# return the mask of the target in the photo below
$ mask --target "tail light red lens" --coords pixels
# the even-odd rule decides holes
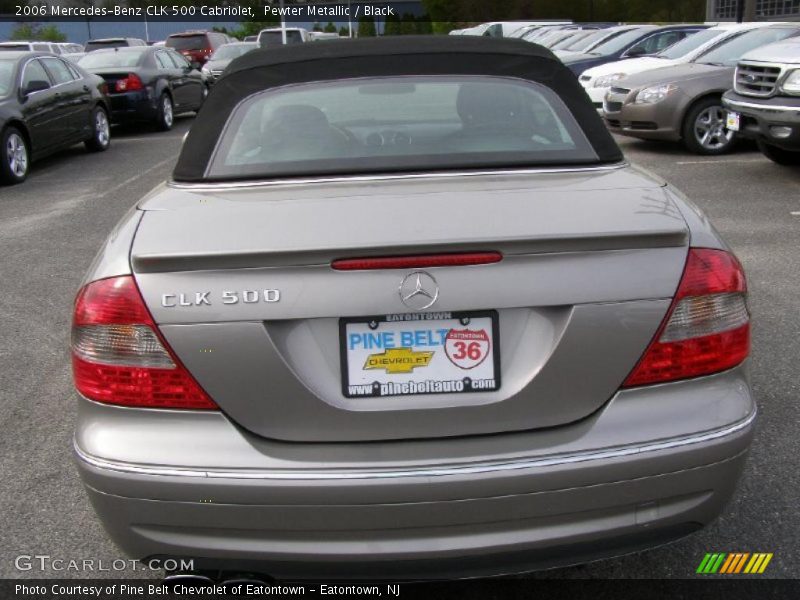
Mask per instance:
[[[100,280],[89,284],[79,292],[74,309],[71,347],[74,380],[77,390],[85,397],[99,402],[134,407],[202,409],[219,409],[181,363],[160,335],[132,277],[123,276]]]
[[[689,252],[684,272],[673,302],[659,330],[642,358],[622,386],[628,387],[660,383],[716,373],[737,366],[748,356],[750,344],[749,313],[746,302],[746,282],[742,267],[733,255],[722,250],[692,248]]]
[[[144,86],[139,76],[133,73],[129,73],[125,78],[118,79],[115,84],[115,91],[120,92],[135,91],[142,90]]]
[[[502,254],[498,252],[466,252],[464,253],[454,253],[423,255],[418,255],[340,259],[334,260],[331,264],[332,269],[339,270],[398,269],[478,265],[495,263],[502,260]]]

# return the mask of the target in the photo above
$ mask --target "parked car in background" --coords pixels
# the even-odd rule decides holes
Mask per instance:
[[[317,41],[335,39],[339,39],[340,37],[338,33],[334,32],[330,32],[310,31],[309,34],[310,41]]]
[[[571,37],[563,39],[549,47],[557,56],[561,56],[566,52],[577,52],[585,49],[594,44],[606,32],[606,28],[599,29],[586,29],[578,31]]]
[[[111,108],[111,118],[114,123],[151,122],[160,130],[172,129],[175,114],[199,110],[208,92],[202,74],[189,63],[186,58],[170,48],[143,46],[94,51],[86,55],[78,64],[85,69],[101,77],[107,82]]]
[[[726,128],[725,110],[722,104],[722,94],[731,87],[736,64],[744,54],[756,48],[797,35],[800,31],[800,24],[787,23],[743,31],[715,46],[689,62],[632,75],[619,80],[610,88],[604,99],[603,110],[607,125],[613,132],[642,139],[682,141],[687,149],[698,154],[721,154],[730,150],[735,142],[735,131]]]
[[[800,165],[800,37],[794,37],[784,41],[764,46],[744,54],[738,63],[734,74],[733,89],[723,94],[723,104],[728,110],[726,121],[727,128],[735,132],[737,136],[756,140],[761,151],[771,160],[782,165]]]
[[[586,36],[596,31],[599,28],[582,26],[574,29],[569,29],[552,32],[551,34],[542,37],[537,43],[547,48],[554,49],[563,43],[567,44],[579,39],[582,39]]]
[[[639,25],[601,44],[596,46],[586,53],[571,55],[561,59],[578,77],[587,69],[622,59],[653,55],[658,53],[688,36],[701,30],[707,29],[707,25],[670,25],[659,27],[652,25]]]
[[[535,27],[543,25],[564,24],[568,24],[572,21],[502,21],[500,22],[492,22],[484,23],[474,28],[464,31],[469,31],[468,35],[480,35],[490,37],[517,37],[514,34],[524,27]]]
[[[85,51],[83,45],[75,43],[57,43],[63,54],[67,54],[84,53]]]
[[[279,46],[283,44],[283,28],[267,28],[260,31],[258,38],[259,47],[264,47]],[[285,27],[286,44],[291,44],[304,43],[310,41],[309,31],[303,28],[297,27]]]
[[[59,44],[62,51],[61,56],[73,62],[77,63],[86,53],[83,46],[79,44],[66,43],[64,44]]]
[[[256,35],[248,35],[247,37],[246,35],[242,41],[247,42],[257,42],[258,40],[258,36]]]
[[[236,42],[220,46],[211,56],[207,62],[202,68],[202,73],[206,75],[206,80],[211,86],[222,74],[222,73],[231,61],[240,56],[258,48],[258,44],[254,42]]]
[[[551,32],[566,29],[575,29],[576,26],[569,24],[548,24],[544,25],[528,26],[520,29],[512,33],[510,37],[523,39],[530,42],[534,41],[538,38],[543,36]]]
[[[147,46],[147,43],[143,40],[139,38],[114,37],[112,38],[107,38],[93,39],[86,42],[84,49],[86,53],[92,52],[100,49],[104,49],[126,47],[132,47]]]
[[[565,25],[559,28],[553,28],[548,31],[544,31],[535,37],[535,43],[550,48],[564,40],[570,39],[584,31],[589,30],[596,31],[597,27],[578,25],[574,23],[569,25]],[[530,35],[522,39],[526,41],[531,41],[534,36]]]
[[[62,49],[57,43],[40,41],[7,41],[5,42],[0,42],[0,52],[6,51],[17,52],[23,51],[36,52],[44,52],[57,55],[62,54]]]
[[[570,40],[564,45],[557,49],[552,49],[555,55],[563,61],[567,57],[574,56],[591,52],[594,48],[620,35],[639,26],[636,25],[613,25],[611,26],[589,31],[587,35],[577,40]]]
[[[739,23],[724,23],[690,35],[655,55],[619,60],[588,69],[580,75],[579,79],[598,111],[602,111],[603,100],[609,88],[616,82],[629,75],[689,62],[718,44],[744,31],[769,26],[771,23],[757,22]]]
[[[110,106],[105,92],[106,84],[102,79],[59,57],[40,53],[8,51],[0,53],[0,181],[7,184],[21,183],[27,177],[33,161],[83,141],[89,151],[104,151],[110,144],[109,112]]]
[[[88,272],[74,304],[71,352],[78,405],[73,450],[90,503],[118,547],[135,559],[150,557],[194,559],[194,569],[224,580],[244,571],[285,579],[420,579],[498,575],[616,556],[684,536],[715,520],[735,491],[755,429],[756,408],[745,370],[751,334],[743,267],[701,213],[664,182],[628,165],[573,75],[545,48],[509,39],[389,36],[255,51],[234,60],[188,134],[171,179],[146,194],[122,220]]]
[[[198,70],[220,46],[236,41],[234,38],[223,33],[211,31],[186,31],[188,32],[176,33],[168,36],[165,42],[165,46],[175,50],[187,58]]]

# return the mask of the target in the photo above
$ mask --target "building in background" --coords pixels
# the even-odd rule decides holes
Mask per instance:
[[[800,21],[800,0],[755,0],[755,20],[774,21]],[[706,0],[707,10],[707,21],[732,21],[736,20],[738,0]]]

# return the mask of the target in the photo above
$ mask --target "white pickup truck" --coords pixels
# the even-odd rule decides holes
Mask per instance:
[[[756,140],[761,151],[774,162],[784,165],[800,165],[800,35],[758,48],[744,55],[738,64],[734,76],[733,89],[724,94],[723,103],[728,110],[727,119],[727,128],[738,132],[739,136]]]

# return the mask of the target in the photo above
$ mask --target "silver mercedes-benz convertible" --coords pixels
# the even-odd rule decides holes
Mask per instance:
[[[446,36],[326,42],[255,51],[234,61],[212,91],[186,140],[172,178],[145,196],[113,231],[91,267],[75,302],[71,351],[80,407],[74,443],[77,464],[93,506],[113,540],[133,558],[192,558],[197,569],[265,573],[277,578],[434,578],[503,574],[594,560],[664,543],[698,530],[716,517],[734,491],[752,437],[756,410],[744,369],[749,350],[749,317],[743,268],[699,210],[664,182],[627,164],[575,77],[548,50],[520,41]]]

